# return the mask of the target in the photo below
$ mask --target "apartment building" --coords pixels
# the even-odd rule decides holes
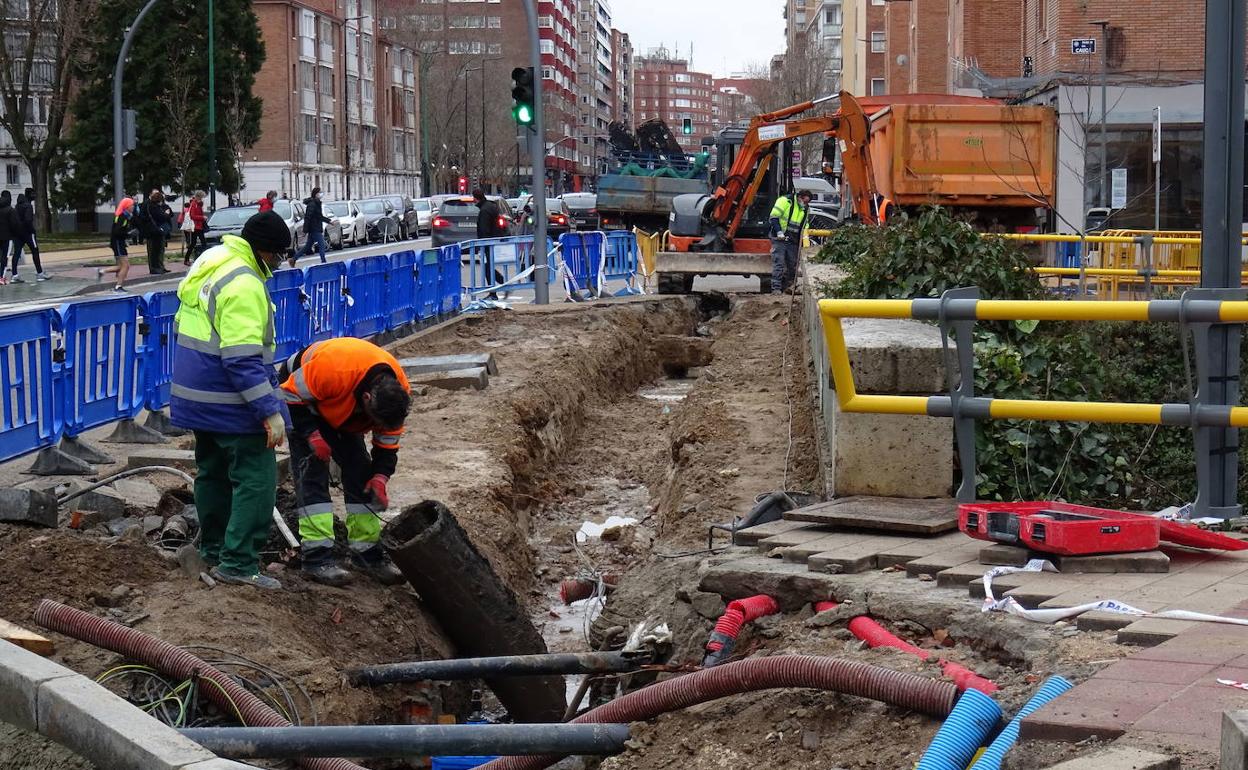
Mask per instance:
[[[578,173],[581,177],[595,178],[604,171],[610,152],[608,127],[615,115],[616,101],[611,11],[608,0],[578,0],[578,50],[577,69],[579,93],[577,137],[578,157]]]
[[[255,0],[253,5],[266,47],[266,57],[254,89],[264,100],[260,136],[244,163],[244,200],[258,199],[271,189],[295,198],[307,196],[313,187],[320,187],[328,198],[361,197],[384,193],[418,194],[422,191],[417,63],[414,51],[387,38],[372,0]]]
[[[634,95],[634,85],[633,64],[634,52],[629,34],[612,28],[612,69],[615,98],[612,120],[623,125],[631,130],[635,124],[633,111]]]
[[[822,81],[819,90],[821,94],[834,93],[842,89],[844,60],[843,51],[844,21],[844,11],[842,0],[809,0],[808,19],[802,50],[806,56],[817,56],[823,65]]]
[[[702,138],[713,133],[716,127],[714,119],[714,79],[712,75],[691,70],[687,59],[678,58],[661,46],[635,58],[635,79],[636,111],[638,124],[650,119],[660,118],[666,121],[685,151],[691,154],[699,151]],[[692,134],[683,134],[682,129],[685,118],[692,121]]]

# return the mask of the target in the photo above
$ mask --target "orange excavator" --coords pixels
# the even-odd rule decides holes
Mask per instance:
[[[850,93],[842,92],[753,117],[728,170],[711,195],[688,194],[675,197],[669,220],[669,250],[658,255],[659,293],[688,293],[696,274],[719,274],[758,275],[766,287],[770,274],[770,244],[765,227],[766,215],[755,203],[775,160],[777,147],[788,141],[817,134],[825,135],[825,160],[833,141],[839,145],[843,166],[843,179],[852,197],[853,210],[861,222],[876,222],[870,158],[867,148],[871,122],[859,102]],[[839,100],[839,110],[830,114],[796,117],[823,104]],[[772,200],[758,201],[769,208]]]

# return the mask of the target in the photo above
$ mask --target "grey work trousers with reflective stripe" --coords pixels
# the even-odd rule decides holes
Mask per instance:
[[[772,238],[771,243],[772,271],[772,294],[779,294],[789,290],[796,279],[796,275],[800,253],[800,242],[790,242],[782,238]]]

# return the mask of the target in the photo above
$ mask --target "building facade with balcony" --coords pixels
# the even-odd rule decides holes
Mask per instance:
[[[635,124],[633,111],[634,91],[633,59],[634,53],[629,34],[612,28],[612,71],[614,82],[615,99],[612,120],[632,130]]]
[[[843,47],[844,17],[842,0],[821,0],[810,4],[804,42],[806,55],[819,57],[823,65],[823,74],[820,95],[841,91],[843,80]]]
[[[322,189],[326,199],[361,198],[384,193],[423,194],[420,169],[418,65],[413,51],[387,39],[372,0],[255,0],[254,5],[268,54],[254,86],[264,100],[260,138],[245,158],[243,200],[257,200],[271,189],[295,199],[306,197],[315,186]]]
[[[638,124],[657,117],[665,121],[685,151],[690,154],[700,151],[702,138],[711,135],[716,127],[714,116],[714,79],[711,74],[690,70],[689,61],[674,56],[661,46],[635,58],[635,77],[636,117]],[[685,118],[692,121],[692,134],[683,134],[682,129]]]
[[[610,153],[608,127],[614,117],[616,100],[611,13],[607,0],[578,0],[578,124],[577,129],[578,173],[587,181],[596,178],[603,170]]]

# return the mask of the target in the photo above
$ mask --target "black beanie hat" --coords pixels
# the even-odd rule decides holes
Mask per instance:
[[[291,236],[287,225],[280,215],[273,211],[267,211],[250,217],[245,224],[242,231],[241,237],[250,244],[253,249],[273,253],[283,253],[291,246]]]

